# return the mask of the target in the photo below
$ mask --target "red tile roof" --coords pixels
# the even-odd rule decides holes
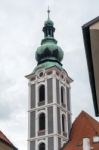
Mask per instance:
[[[1,130],[0,132],[0,140],[5,143],[11,147],[12,147],[17,150],[17,149],[12,143],[4,134]]]
[[[70,134],[69,141],[64,147],[63,150],[84,150],[82,149],[83,143],[83,138],[85,138],[85,137],[90,139],[91,148],[92,146],[94,149],[95,150],[99,150],[99,142],[97,143],[93,143],[93,137],[97,135],[99,136],[99,122],[94,119],[85,112],[83,110],[80,114],[75,120],[72,126]]]

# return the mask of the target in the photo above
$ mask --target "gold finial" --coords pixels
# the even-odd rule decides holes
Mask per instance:
[[[50,10],[48,5],[48,11],[47,9],[48,17],[48,21],[50,18]]]

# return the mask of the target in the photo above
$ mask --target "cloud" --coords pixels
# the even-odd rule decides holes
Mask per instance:
[[[35,56],[35,52],[40,43],[43,36],[42,28],[47,16],[46,9],[47,11],[48,4],[50,4],[51,14],[51,19],[54,20],[56,31],[55,36],[58,41],[59,46],[61,46],[64,51],[64,56],[63,65],[70,77],[71,77],[75,80],[71,85],[71,92],[72,116],[73,120],[79,114],[82,109],[94,116],[94,112],[91,94],[88,75],[86,60],[84,49],[82,34],[81,26],[88,21],[92,19],[98,15],[98,11],[99,2],[95,0],[94,1],[84,0],[75,0],[75,2],[71,1],[61,0],[42,0],[25,0],[4,0],[0,2],[0,127],[13,143],[21,150],[27,150],[27,114],[28,92],[28,81],[23,77],[27,74],[31,73],[36,65]]]

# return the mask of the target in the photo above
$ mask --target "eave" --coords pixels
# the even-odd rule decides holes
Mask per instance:
[[[90,27],[96,23],[99,22],[99,17],[98,17],[93,20],[82,26],[83,35],[85,48],[86,55],[88,68],[89,74],[90,83],[92,92],[93,100],[95,111],[95,115],[98,116],[99,116],[99,107],[98,102],[99,104],[99,98],[98,98],[96,90],[97,90],[95,78],[94,63],[93,64],[94,59],[93,61],[93,56],[92,52],[93,50],[91,45],[92,45],[91,41],[91,37],[90,33],[91,35]]]

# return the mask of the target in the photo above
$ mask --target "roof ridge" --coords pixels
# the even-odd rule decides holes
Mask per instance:
[[[83,113],[83,114],[85,117],[89,122],[91,124],[91,127],[94,129],[95,132],[97,133],[97,131],[92,122],[92,120],[95,122],[98,123],[97,121],[89,115],[87,112],[83,111],[81,113]],[[91,119],[93,119],[91,120]]]
[[[0,129],[0,133],[1,133],[3,137],[0,137],[0,138],[9,144],[10,144],[14,146],[12,143]]]
[[[90,138],[90,142],[92,148],[93,146],[95,150],[99,150],[99,145],[98,143],[96,144],[93,143],[92,140],[93,137],[96,136],[96,132],[99,133],[99,125],[97,120],[96,120],[87,113],[85,111],[81,111],[79,115],[76,118],[72,125],[72,127],[70,131],[69,140],[69,142],[65,144],[65,147],[64,145],[63,150],[81,150],[82,148],[82,139],[85,138]]]

